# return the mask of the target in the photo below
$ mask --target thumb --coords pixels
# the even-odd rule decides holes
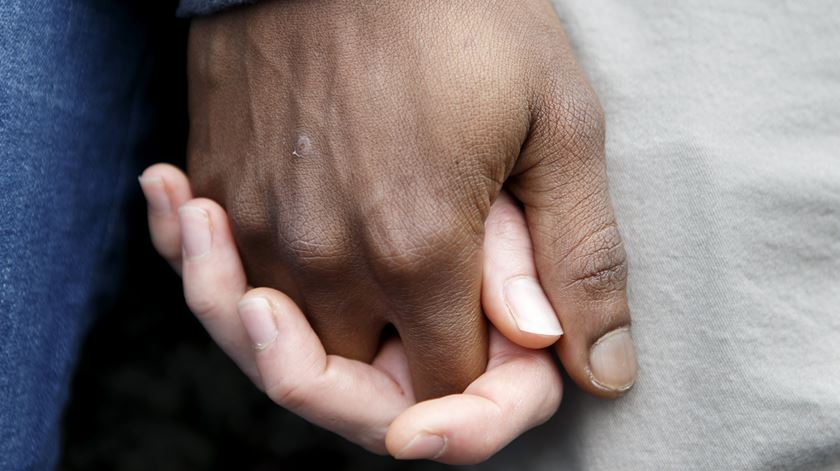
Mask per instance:
[[[581,78],[581,85],[570,90],[566,82],[563,89],[539,100],[537,113],[513,176],[511,189],[523,204],[534,247],[536,266],[542,285],[559,317],[565,333],[556,346],[559,356],[569,375],[580,387],[595,395],[611,397],[621,395],[633,385],[638,371],[630,329],[630,318],[626,290],[628,269],[624,248],[609,198],[604,155],[604,118],[599,103],[586,82]]]
[[[557,316],[539,282],[531,240],[524,214],[507,192],[502,191],[493,203],[485,223],[484,254],[484,270],[482,284],[482,303],[486,316],[505,337],[519,345],[527,348],[540,349],[555,344],[562,334],[562,329]]]

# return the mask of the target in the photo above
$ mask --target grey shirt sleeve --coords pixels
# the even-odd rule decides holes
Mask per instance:
[[[257,0],[180,0],[176,15],[184,18],[210,14],[229,7],[237,5],[255,2]]]

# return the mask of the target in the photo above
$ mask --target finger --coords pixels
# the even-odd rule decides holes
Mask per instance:
[[[630,315],[626,296],[627,263],[623,244],[609,198],[604,153],[604,134],[603,113],[591,89],[584,83],[576,90],[567,84],[562,91],[538,101],[539,111],[514,173],[512,188],[516,197],[523,203],[535,251],[536,264],[542,285],[559,317],[565,333],[557,345],[558,354],[570,377],[582,388],[596,395],[610,397],[621,395],[634,384],[637,368],[630,328]]]
[[[552,345],[561,337],[562,330],[556,314],[539,283],[530,236],[523,212],[506,192],[501,192],[491,207],[485,223],[484,256],[484,267],[482,293],[482,303],[486,315],[498,330],[510,340],[524,347],[536,349]]]
[[[408,367],[406,354],[402,343],[398,337],[394,337],[386,340],[374,358],[371,364],[374,368],[381,371],[391,378],[400,388],[402,393],[406,399],[408,404],[413,404],[417,402],[414,395],[410,372]]]
[[[168,164],[155,164],[145,170],[139,178],[139,182],[147,201],[148,207],[148,221],[152,243],[160,255],[180,274],[181,270],[181,232],[177,209],[192,198],[189,182],[185,174],[178,168]]]
[[[367,363],[371,362],[379,350],[382,338],[382,333],[386,323],[383,319],[369,315],[378,306],[370,300],[371,292],[355,285],[343,274],[341,281],[329,282],[322,276],[319,284],[314,286],[310,285],[299,297],[298,304],[307,315],[310,325],[317,334],[328,353]],[[275,288],[283,288],[276,285],[269,285]]]
[[[524,432],[547,421],[557,410],[562,397],[562,382],[557,368],[548,352],[525,349],[512,343],[495,330],[490,333],[490,359],[487,372],[470,385],[464,393],[422,402],[410,408],[394,420],[386,438],[387,450],[398,459],[431,459],[450,464],[474,464],[487,459]]]
[[[413,403],[409,384],[400,384],[400,378],[407,377],[404,355],[398,345],[391,341],[374,362],[378,367],[332,355],[327,355],[320,341],[295,303],[282,293],[266,288],[258,288],[249,292],[238,306],[241,319],[249,334],[256,354],[256,361],[268,396],[277,403],[311,422],[334,432],[376,453],[385,453],[384,439],[388,426],[395,417]]]
[[[183,238],[183,282],[185,298],[189,307],[213,339],[256,384],[260,384],[251,344],[236,311],[237,304],[246,291],[246,277],[232,236],[225,211],[216,203],[207,199],[195,199],[189,201],[178,210]]]
[[[465,222],[462,214],[454,213],[443,217],[444,209],[432,218],[419,211],[410,217],[397,216],[399,224],[382,228],[373,223],[369,227],[369,244],[365,253],[368,272],[373,274],[382,295],[372,314],[393,325],[402,340],[409,364],[415,396],[421,400],[462,392],[466,387],[486,370],[488,345],[486,319],[481,310],[481,230]]]
[[[407,314],[395,320],[395,327],[401,335],[411,373],[415,396],[422,400],[463,392],[466,387],[486,370],[487,360],[487,328],[480,306],[480,273],[477,269],[474,277],[447,276],[448,282],[440,284],[422,279],[417,281],[421,286],[425,284],[423,292],[427,294],[423,298],[416,292],[411,296],[402,299],[400,307]],[[453,273],[444,269],[442,273]],[[419,285],[413,284],[412,289]]]

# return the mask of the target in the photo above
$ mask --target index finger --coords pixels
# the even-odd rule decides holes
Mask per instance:
[[[256,350],[256,362],[267,395],[275,402],[311,422],[336,433],[376,453],[385,453],[384,439],[388,426],[394,418],[414,402],[404,353],[396,342],[386,344],[372,365],[334,355],[327,355],[319,339],[296,304],[284,294],[268,288],[257,288],[246,294],[239,306],[239,314]]]
[[[490,331],[490,359],[487,371],[470,385],[465,392],[419,403],[408,409],[393,421],[386,437],[387,450],[398,459],[431,459],[450,464],[473,464],[486,460],[524,432],[545,422],[556,412],[562,398],[562,381],[557,367],[547,350],[529,350],[514,344],[494,329]]]

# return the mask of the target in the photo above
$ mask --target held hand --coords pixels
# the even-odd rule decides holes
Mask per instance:
[[[196,194],[218,201],[227,211],[250,283],[282,290],[304,312],[327,352],[369,363],[375,358],[383,326],[393,323],[402,338],[416,396],[423,399],[462,391],[486,370],[488,339],[481,303],[482,269],[508,261],[483,258],[485,223],[503,186],[524,206],[536,263],[513,279],[485,277],[487,315],[506,333],[518,312],[517,329],[556,338],[556,326],[527,324],[527,311],[554,309],[566,333],[556,348],[569,375],[585,390],[603,396],[619,395],[633,384],[636,370],[625,289],[627,271],[624,252],[607,191],[602,112],[565,39],[559,21],[546,0],[509,0],[497,2],[368,2],[332,1],[268,1],[194,21],[190,35],[189,72],[191,118],[189,164]],[[538,279],[548,299],[522,306],[503,297],[540,292]]]
[[[371,365],[328,354],[301,311],[291,299],[278,291],[262,288],[248,290],[224,210],[208,199],[193,199],[185,175],[169,165],[155,165],[146,171],[140,181],[149,203],[149,223],[155,247],[183,277],[187,303],[211,335],[263,391],[278,404],[376,453],[388,452],[402,459],[426,458],[454,464],[476,463],[489,457],[525,431],[546,421],[558,408],[563,386],[557,369],[547,351],[528,350],[518,346],[491,329],[488,368],[462,393],[415,404],[406,353],[398,339],[389,339],[377,353]],[[487,258],[497,260],[497,280],[526,276],[534,270],[522,213],[505,197],[491,207],[485,245]],[[523,343],[546,345],[555,342],[557,336],[539,336],[518,328],[503,309],[488,307],[487,312],[502,320],[496,324]],[[558,328],[553,312],[536,313],[518,324]],[[538,305],[544,295],[531,291],[518,299],[519,305]],[[500,305],[502,292],[484,298]]]

